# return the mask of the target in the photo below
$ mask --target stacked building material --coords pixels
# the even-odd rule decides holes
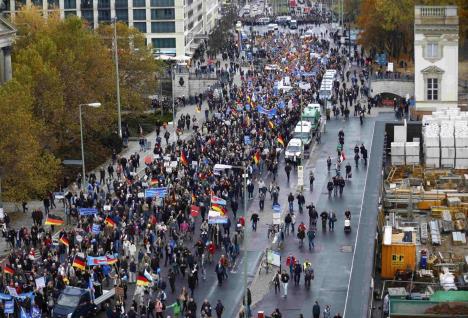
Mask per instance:
[[[424,143],[423,144],[424,159],[426,167],[436,168],[440,168],[440,127],[437,121],[427,121],[427,125],[423,126]]]
[[[449,168],[453,168],[455,165],[455,149],[454,126],[454,122],[445,120],[441,122],[440,137],[441,159],[441,167]]]

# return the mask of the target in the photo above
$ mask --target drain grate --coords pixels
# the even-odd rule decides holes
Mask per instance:
[[[346,253],[352,253],[353,249],[352,245],[342,245],[340,249],[341,252]]]

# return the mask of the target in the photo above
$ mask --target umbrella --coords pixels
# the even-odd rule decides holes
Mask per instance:
[[[148,165],[152,164],[153,162],[153,157],[150,155],[149,155],[145,157],[144,160],[145,164]]]

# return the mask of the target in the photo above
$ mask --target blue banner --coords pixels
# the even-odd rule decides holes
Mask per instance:
[[[13,314],[14,312],[14,301],[6,301],[4,304],[4,313],[7,314]]]
[[[285,107],[285,103],[282,99],[278,104],[278,108],[280,109],[284,109]]]
[[[261,114],[267,115],[269,119],[276,115],[277,112],[275,108],[269,110],[264,108],[263,106],[259,105],[257,108],[258,112]]]
[[[245,135],[244,138],[244,144],[247,145],[251,145],[251,141],[250,136]]]
[[[160,188],[156,188],[146,189],[145,192],[145,197],[148,198],[153,198],[157,197],[159,198],[163,198],[166,196],[167,192],[167,188],[166,187],[162,187]]]
[[[81,208],[80,207],[79,212],[81,216],[86,216],[93,215],[97,213],[97,209],[95,208]]]
[[[276,212],[280,212],[281,210],[281,206],[279,204],[275,204],[274,206],[273,204],[273,211]]]

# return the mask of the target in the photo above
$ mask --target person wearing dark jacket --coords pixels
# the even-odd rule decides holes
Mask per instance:
[[[217,304],[215,308],[215,313],[216,311],[217,318],[221,318],[222,316],[223,310],[224,312],[224,307],[221,301],[222,300],[218,300]]]
[[[312,310],[313,318],[319,318],[320,316],[321,311],[318,301],[315,301],[315,303]]]

